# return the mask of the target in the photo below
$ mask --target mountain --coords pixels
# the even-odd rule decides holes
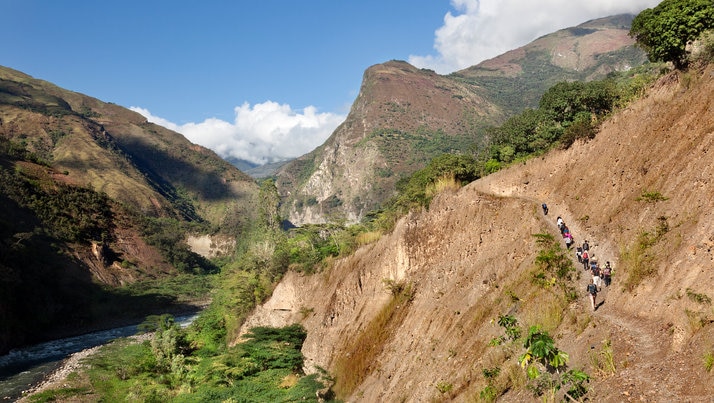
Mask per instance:
[[[118,320],[128,316],[137,317],[158,306],[164,309],[172,303],[159,295],[131,298],[117,288],[137,282],[167,278],[194,271],[210,270],[210,264],[191,252],[185,242],[189,227],[197,232],[214,233],[218,230],[237,237],[254,217],[258,187],[253,180],[208,149],[191,143],[179,134],[148,122],[143,116],[122,107],[64,89],[14,70],[0,66],[0,198],[3,207],[0,215],[0,353],[15,345],[48,337],[48,333],[67,334],[96,325],[109,317]]]
[[[540,401],[551,393],[545,383],[539,385],[529,381],[518,360],[526,350],[522,343],[510,342],[498,318],[512,316],[524,337],[535,324],[552,335],[557,348],[569,354],[568,369],[581,369],[591,376],[587,401],[708,401],[714,394],[711,378],[714,332],[711,301],[714,296],[714,236],[713,160],[708,152],[714,148],[714,67],[702,71],[674,72],[663,77],[640,99],[609,117],[593,140],[578,141],[568,149],[558,149],[480,179],[456,191],[447,191],[434,198],[429,209],[403,216],[393,231],[312,277],[289,272],[265,304],[257,309],[243,326],[303,324],[308,334],[303,347],[308,372],[327,370],[335,379],[338,397],[347,401],[472,401],[491,398],[500,401]],[[575,266],[569,281],[563,282],[563,273],[548,272],[565,247],[555,223],[557,215],[563,218],[579,245],[588,239],[594,260],[613,263],[613,283],[598,294],[599,309],[592,311],[585,289],[590,276],[577,262],[572,248],[555,267]],[[553,391],[556,400],[565,400],[566,387]],[[539,204],[547,202],[550,212],[544,216]],[[538,376],[538,380],[558,375],[554,372]],[[545,396],[532,396],[540,387]]]
[[[260,165],[252,162],[231,157],[224,158],[237,168],[251,177],[255,179],[269,178],[275,174],[278,169],[290,161],[290,160],[268,163]]]
[[[365,72],[360,91],[344,123],[337,128],[326,142],[315,150],[283,166],[276,174],[278,187],[284,200],[283,213],[294,224],[317,223],[339,218],[354,223],[393,195],[397,183],[425,165],[434,156],[447,152],[475,153],[486,141],[486,128],[497,124],[528,107],[534,107],[547,88],[559,81],[601,78],[613,71],[623,70],[642,64],[646,59],[645,54],[634,47],[634,41],[627,35],[633,15],[623,15],[592,21],[542,37],[525,46],[473,67],[448,75],[439,75],[430,70],[418,69],[405,62],[392,61],[370,67]]]

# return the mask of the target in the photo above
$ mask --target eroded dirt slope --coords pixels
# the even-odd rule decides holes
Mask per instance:
[[[415,285],[414,301],[396,309],[407,310],[371,363],[349,401],[474,401],[485,384],[482,369],[498,364],[504,373],[518,370],[515,358],[501,357],[487,343],[501,331],[489,321],[504,313],[513,313],[525,326],[561,315],[563,324],[551,331],[559,347],[570,354],[570,368],[582,368],[594,376],[588,396],[595,401],[698,401],[714,399],[714,381],[704,368],[703,355],[714,350],[714,313],[706,299],[714,297],[713,160],[709,152],[714,144],[714,73],[711,68],[701,74],[673,74],[661,80],[648,95],[608,121],[594,140],[515,166],[478,181],[454,193],[437,196],[429,211],[404,217],[393,232],[318,275],[302,276],[290,272],[264,306],[260,307],[245,325],[302,323],[309,331],[303,350],[308,372],[319,367],[332,371],[349,346],[365,330],[392,297],[383,280],[388,279]],[[587,237],[598,261],[611,261],[615,267],[614,284],[598,296],[604,303],[592,313],[584,289],[587,277],[583,271],[578,281],[580,298],[562,313],[544,312],[538,303],[520,304],[508,296],[523,293],[538,249],[532,234],[548,232],[558,236],[554,223],[556,215],[562,216],[580,244]],[[646,233],[651,245],[638,254],[654,272],[628,291],[623,286],[633,271],[632,251]],[[604,340],[612,341],[615,374],[600,373],[592,364],[592,351],[599,351]],[[503,401],[526,401],[534,397],[517,387],[503,395]],[[541,201],[549,204],[551,213],[544,217],[539,208]]]

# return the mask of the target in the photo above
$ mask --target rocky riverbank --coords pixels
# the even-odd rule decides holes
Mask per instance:
[[[24,403],[29,402],[32,395],[48,390],[69,387],[67,381],[70,374],[80,371],[85,365],[84,360],[98,351],[103,346],[95,346],[97,347],[88,348],[73,354],[63,360],[60,366],[46,377],[42,382],[23,392],[23,396],[17,403]],[[139,335],[128,337],[138,343],[151,339],[154,333],[145,333]]]

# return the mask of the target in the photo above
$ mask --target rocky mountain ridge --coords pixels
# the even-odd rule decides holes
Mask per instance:
[[[566,150],[557,150],[482,178],[456,192],[437,195],[428,210],[405,216],[392,232],[312,277],[289,272],[269,299],[243,326],[302,323],[309,332],[303,348],[308,372],[324,368],[341,380],[340,365],[346,360],[368,359],[346,401],[473,401],[488,384],[483,370],[499,368],[493,382],[503,394],[499,401],[536,401],[524,387],[525,376],[517,361],[519,346],[500,348],[488,346],[502,331],[493,321],[501,314],[512,314],[525,326],[539,324],[552,333],[559,348],[570,354],[569,368],[581,368],[592,376],[587,397],[594,401],[710,401],[714,388],[703,359],[714,350],[714,328],[711,308],[714,256],[712,177],[714,166],[708,154],[714,144],[714,72],[711,66],[700,72],[676,72],[662,78],[643,98],[610,117],[592,141],[578,142]],[[601,292],[599,309],[592,313],[584,289],[589,275],[580,268],[575,282],[578,298],[563,309],[557,293],[536,285],[531,277],[539,247],[532,234],[548,233],[559,239],[554,217],[562,215],[579,245],[588,238],[595,258],[614,264],[613,285]],[[411,299],[395,306],[391,283],[414,287]],[[379,323],[385,333],[361,350],[355,345]],[[539,207],[547,201],[551,212],[545,217]],[[602,365],[609,353],[611,368]]]
[[[535,107],[542,94],[556,82],[567,80],[587,80],[642,64],[646,59],[644,53],[634,47],[634,41],[627,35],[632,16],[626,15],[596,20],[540,38],[530,44],[478,65],[449,75],[439,75],[430,70],[418,69],[405,62],[393,61],[373,66],[366,70],[360,91],[346,120],[323,145],[308,154],[286,164],[277,171],[277,184],[284,200],[283,213],[293,224],[318,223],[337,218],[355,223],[394,194],[396,183],[424,166],[434,156],[447,152],[475,153],[486,141],[486,127],[499,124],[508,117],[528,107]]]

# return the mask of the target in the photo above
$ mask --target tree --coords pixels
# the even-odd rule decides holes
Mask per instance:
[[[687,65],[686,50],[687,43],[698,38],[703,31],[714,28],[714,0],[665,0],[653,9],[645,9],[634,18],[629,35],[634,38],[639,46],[648,53],[649,60],[655,62],[673,62],[676,68],[683,68]]]
[[[269,230],[276,230],[280,228],[279,203],[280,202],[277,188],[274,179],[267,179],[260,184],[259,197],[259,205],[260,223],[265,226]]]

